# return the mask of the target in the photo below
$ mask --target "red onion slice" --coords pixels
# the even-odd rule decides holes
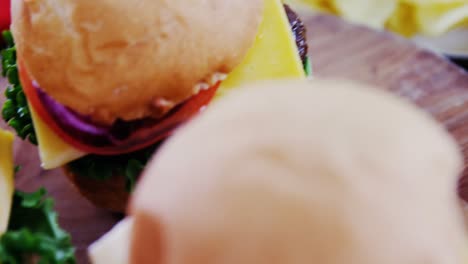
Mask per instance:
[[[54,125],[50,127],[67,142],[78,149],[89,153],[105,155],[111,155],[127,153],[149,146],[167,137],[173,130],[196,114],[210,102],[218,88],[219,84],[202,91],[185,102],[177,106],[173,109],[161,119],[144,119],[127,122],[118,120],[110,126],[106,126],[93,122],[90,117],[84,116],[61,104],[56,101],[42,90],[36,82],[32,82],[34,93],[48,117],[44,120],[54,120]]]

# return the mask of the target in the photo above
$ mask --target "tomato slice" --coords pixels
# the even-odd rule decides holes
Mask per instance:
[[[1,32],[1,31],[9,29],[11,20],[10,13],[10,0],[0,0],[0,34]]]
[[[60,119],[48,110],[41,99],[38,90],[33,86],[33,81],[24,69],[21,59],[18,57],[20,80],[25,94],[31,106],[55,134],[73,147],[87,153],[102,155],[117,155],[136,151],[154,144],[164,139],[173,133],[176,128],[190,119],[198,113],[212,100],[219,86],[219,83],[208,89],[200,92],[172,110],[172,111],[156,122],[138,128],[134,131],[129,131],[129,134],[122,139],[118,139],[106,142],[99,142],[99,144],[88,139],[81,137],[71,129],[66,127],[59,121]]]

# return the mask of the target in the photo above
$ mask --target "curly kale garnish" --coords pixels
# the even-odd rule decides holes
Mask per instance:
[[[5,91],[6,100],[2,108],[2,116],[6,123],[15,130],[18,136],[23,139],[27,139],[33,144],[37,145],[37,141],[29,109],[26,98],[19,80],[18,69],[16,61],[16,49],[12,35],[10,31],[3,31],[3,37],[7,46],[4,50],[1,51],[2,69],[2,76],[7,77],[10,84]]]
[[[5,264],[37,263],[42,264],[71,264],[76,263],[75,256],[75,250],[72,245],[70,235],[60,228],[57,221],[57,215],[53,210],[54,204],[52,198],[46,198],[46,192],[43,188],[33,193],[27,193],[16,191],[13,198],[13,203],[9,222],[8,231],[0,237],[0,263]]]
[[[95,179],[106,180],[117,175],[125,177],[127,190],[131,192],[134,188],[136,181],[159,144],[155,144],[155,145],[139,151],[127,154],[112,156],[88,155],[72,162],[68,164],[68,168],[74,173],[78,175]]]

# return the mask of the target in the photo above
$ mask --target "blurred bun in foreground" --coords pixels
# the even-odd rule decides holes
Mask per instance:
[[[232,263],[255,264],[295,264],[299,263],[356,264],[402,264],[431,263],[446,264],[461,263],[465,242],[463,223],[456,193],[456,184],[462,161],[455,143],[445,130],[427,115],[413,106],[374,88],[343,81],[315,80],[311,82],[299,81],[265,82],[240,89],[214,104],[203,114],[180,130],[162,148],[146,171],[137,188],[130,210],[134,218],[131,254],[131,263],[197,264]]]

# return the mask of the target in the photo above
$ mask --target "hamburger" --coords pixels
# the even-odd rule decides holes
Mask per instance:
[[[4,33],[9,48],[2,52],[3,73],[11,83],[5,92],[7,98],[2,111],[3,118],[17,132],[18,136],[38,145],[42,164],[45,169],[63,167],[65,173],[82,194],[98,206],[114,211],[123,211],[129,195],[147,161],[163,140],[182,124],[197,114],[218,94],[241,83],[262,79],[285,78],[304,78],[310,70],[304,26],[295,13],[278,0],[213,0],[196,3],[185,1],[113,1],[109,3],[102,1],[65,1],[47,0],[33,1],[13,0],[11,10],[11,33]],[[275,41],[276,51],[265,41]],[[273,59],[269,55],[277,53],[279,58]]]
[[[454,140],[437,122],[411,104],[372,87],[346,81],[316,79],[312,81],[286,81],[266,82],[238,89],[212,105],[204,114],[197,117],[168,140],[151,161],[137,186],[129,208],[130,216],[90,248],[90,255],[94,264],[106,263],[213,264],[237,263],[252,264],[326,263],[331,264],[368,264],[463,263],[466,251],[466,237],[456,191],[457,177],[462,171],[462,158]]]

